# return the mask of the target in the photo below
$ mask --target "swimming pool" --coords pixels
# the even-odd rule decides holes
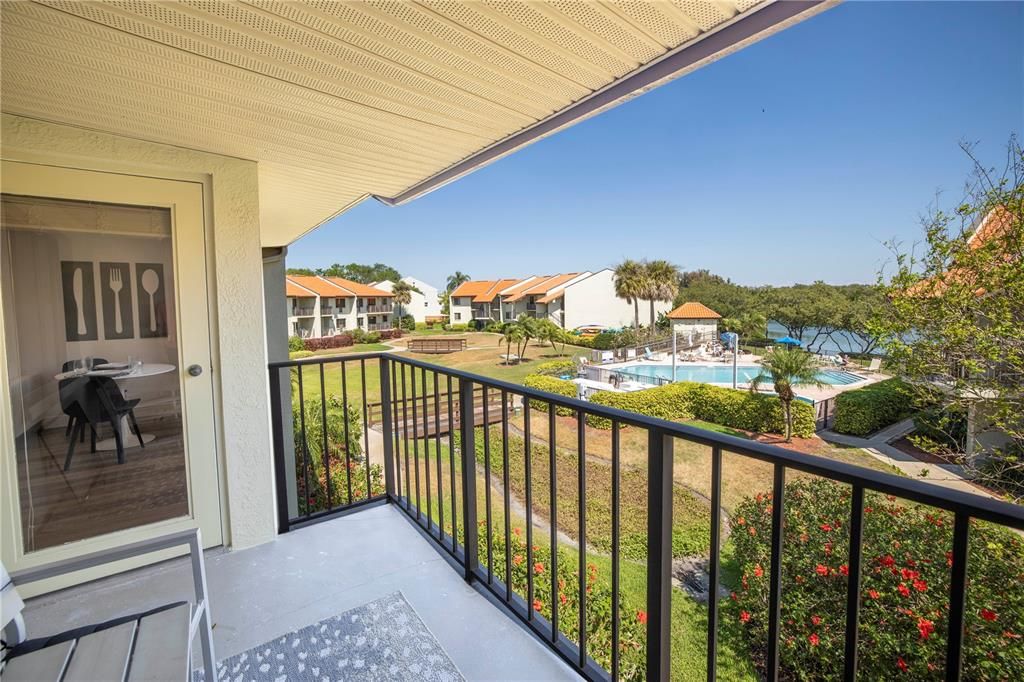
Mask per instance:
[[[732,365],[679,365],[676,369],[675,380],[700,383],[731,384],[733,373]],[[630,377],[672,380],[672,365],[649,364],[645,363],[617,368],[613,372]],[[819,380],[828,385],[846,385],[862,381],[862,377],[840,370],[823,370],[818,373]],[[739,365],[737,369],[737,383],[748,384],[762,371],[759,365]]]

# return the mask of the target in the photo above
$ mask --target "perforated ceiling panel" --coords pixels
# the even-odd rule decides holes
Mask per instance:
[[[5,1],[2,5],[2,107],[3,111],[137,138],[259,161],[262,236],[265,245],[283,245],[367,196],[395,197],[497,142],[531,128],[708,33],[759,11],[766,3],[755,0],[587,1],[582,0],[368,1],[189,0],[180,2],[47,0]]]

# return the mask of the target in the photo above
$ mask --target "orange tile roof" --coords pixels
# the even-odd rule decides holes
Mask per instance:
[[[286,278],[285,285],[286,283],[286,297],[293,297],[297,298],[302,297],[306,297],[315,298],[315,294],[312,292],[305,289],[291,281],[290,279]]]
[[[290,275],[288,278],[294,283],[311,291],[320,296],[327,297],[347,297],[352,295],[349,291],[343,290],[336,285],[332,284],[317,276],[310,276]]]
[[[393,297],[393,293],[364,284],[338,277],[323,277],[322,279],[327,280],[331,283],[348,291],[353,295],[364,297]]]
[[[686,302],[667,314],[668,319],[714,319],[721,318],[721,315],[699,302]]]
[[[502,279],[495,282],[494,285],[485,292],[475,297],[474,302],[480,303],[493,301],[499,292],[517,284],[522,280],[518,279]]]
[[[505,301],[511,301],[513,296],[545,279],[550,276],[531,276],[520,280],[512,286],[501,290],[500,293],[503,297]]]
[[[539,299],[537,299],[537,303],[541,303],[546,304],[563,297],[564,293],[564,289],[560,289],[550,293]]]
[[[528,295],[535,295],[540,294],[545,296],[551,292],[579,275],[579,273],[567,273],[551,276],[546,276],[531,286],[520,292],[514,297],[506,300],[512,302]]]
[[[451,297],[474,297],[485,292],[496,283],[492,280],[471,280],[462,283],[451,292]]]

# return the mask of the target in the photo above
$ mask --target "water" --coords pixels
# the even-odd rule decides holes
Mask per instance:
[[[848,353],[860,353],[860,347],[850,343],[843,333],[837,332],[831,337],[821,336],[814,343],[814,351],[827,354]],[[789,335],[785,327],[773,321],[768,324],[767,330],[769,339],[778,339]],[[817,328],[812,327],[805,331],[801,340],[806,348],[808,343],[815,339]],[[882,350],[876,349],[873,354],[881,354]]]
[[[733,369],[731,365],[679,365],[676,369],[675,380],[702,383],[725,384],[731,385]],[[637,377],[651,377],[671,380],[673,376],[671,365],[650,364],[645,363],[624,367],[615,371],[620,374]],[[823,370],[818,373],[818,379],[827,385],[846,385],[862,381],[860,377],[841,370]],[[738,365],[737,370],[737,384],[748,384],[761,373],[761,367],[756,365]]]

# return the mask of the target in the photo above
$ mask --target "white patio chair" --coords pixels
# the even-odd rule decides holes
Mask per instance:
[[[866,371],[874,373],[879,371],[881,366],[882,360],[879,358],[873,358],[868,367]]]
[[[3,682],[59,682],[63,680],[124,680],[130,674],[132,680],[191,680],[192,643],[198,633],[202,645],[205,681],[216,680],[215,661],[210,612],[200,534],[197,528],[16,572],[10,577],[3,568],[2,614],[4,648],[2,674]],[[22,614],[23,602],[16,590],[17,586],[183,545],[189,545],[195,596],[195,603],[182,601],[127,615],[98,624],[75,628],[52,636],[29,639]]]

